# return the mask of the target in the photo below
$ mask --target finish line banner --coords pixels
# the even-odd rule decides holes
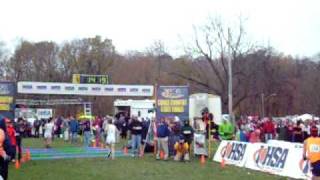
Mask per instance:
[[[148,97],[153,96],[154,87],[151,85],[112,85],[90,84],[84,84],[62,83],[40,82],[18,82],[18,93],[25,94],[43,94],[66,95],[75,95],[98,96],[137,96]]]
[[[225,163],[260,171],[277,175],[289,177],[299,179],[307,179],[311,177],[310,164],[309,162],[302,159],[302,155],[303,149],[302,144],[279,141],[273,140],[270,144],[262,143],[248,143],[233,141],[222,141],[214,157],[213,161],[221,162],[224,158]]]

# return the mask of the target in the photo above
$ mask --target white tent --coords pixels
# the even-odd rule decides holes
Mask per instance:
[[[305,114],[298,116],[293,118],[293,119],[291,120],[296,121],[300,120],[304,122],[304,121],[311,120],[319,120],[319,117],[316,117],[310,114]]]

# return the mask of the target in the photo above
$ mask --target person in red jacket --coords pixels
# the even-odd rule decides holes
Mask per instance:
[[[274,136],[275,138],[275,126],[272,120],[272,118],[270,118],[264,123],[263,127],[263,131],[265,136],[265,141],[267,142],[269,140],[273,139]]]
[[[15,149],[14,153],[14,157],[12,157],[12,161],[14,162],[15,161],[16,151],[17,142],[16,139],[16,132],[13,125],[12,121],[9,119],[4,120],[6,121],[6,126],[7,134],[10,140],[12,146],[16,148],[13,149]]]

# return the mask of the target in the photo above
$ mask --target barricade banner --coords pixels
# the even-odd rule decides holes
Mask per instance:
[[[266,143],[249,143],[233,141],[222,141],[219,146],[216,152],[213,160],[218,162],[225,161],[225,164],[230,164],[255,170],[273,174],[283,176],[299,179],[308,179],[312,176],[310,169],[311,169],[309,161],[305,161],[302,159],[303,145],[300,143],[293,143],[282,141],[273,140]]]
[[[301,144],[285,142],[280,142],[282,141],[276,142],[275,141],[269,144],[262,143],[258,143],[250,144],[248,150],[249,150],[248,154],[249,154],[248,158],[245,164],[245,167],[248,168],[277,175],[290,177],[300,179],[306,179],[311,176],[309,163],[302,160],[302,152],[303,150]]]
[[[225,161],[225,164],[230,164],[235,165],[240,167],[244,167],[246,160],[247,158],[248,160],[248,148],[250,148],[250,143],[241,142],[235,141],[222,141],[219,146],[217,151],[216,152],[214,157],[213,160],[219,162]]]
[[[267,144],[270,145],[275,145],[284,146],[288,146],[286,145],[290,146],[294,145],[294,147],[301,148],[303,148],[303,144],[301,143],[296,143],[280,140],[268,140]]]

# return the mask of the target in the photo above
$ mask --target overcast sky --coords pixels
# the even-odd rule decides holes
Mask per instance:
[[[244,25],[249,35],[251,40],[265,45],[269,44],[281,52],[292,55],[311,56],[320,52],[320,0],[314,0],[200,0],[0,0],[0,41],[4,41],[10,48],[21,38],[33,41],[52,40],[59,43],[76,38],[91,37],[98,35],[111,39],[119,52],[124,53],[129,50],[144,50],[156,40],[162,40],[171,54],[182,54],[183,44],[190,41],[193,34],[193,25],[201,25],[206,22],[208,16],[220,16],[227,21],[235,20],[240,14],[248,19]],[[181,39],[185,40],[182,44]]]

